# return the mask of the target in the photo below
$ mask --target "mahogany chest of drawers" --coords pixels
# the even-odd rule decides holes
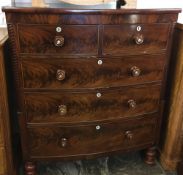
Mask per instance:
[[[6,13],[8,27],[12,48],[13,57],[12,61],[17,95],[17,115],[19,119],[23,155],[26,165],[26,172],[34,174],[35,170],[34,161],[43,160],[87,158],[117,152],[137,150],[148,148],[146,162],[150,164],[154,163],[154,147],[157,143],[160,129],[165,96],[166,81],[171,45],[172,35],[179,10],[175,9],[137,10],[74,10],[54,8],[23,8],[7,7],[3,9]]]

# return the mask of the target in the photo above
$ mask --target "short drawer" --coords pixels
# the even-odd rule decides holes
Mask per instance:
[[[35,127],[28,127],[29,152],[31,158],[48,158],[46,159],[57,157],[70,157],[97,154],[113,151],[124,150],[130,150],[131,148],[135,149],[135,147],[142,147],[148,144],[153,144],[155,139],[156,127],[156,118],[153,116],[149,116],[149,118],[132,120],[124,122],[118,121],[112,123],[96,124],[73,126],[57,126],[51,127],[47,126]]]
[[[78,92],[72,92],[62,91],[57,93],[52,92],[48,93],[25,93],[25,109],[28,123],[64,123],[75,123],[108,120],[121,118],[132,117],[148,113],[152,113],[158,111],[159,107],[160,90],[161,86],[159,85],[153,85],[151,86],[127,87],[126,88],[110,90],[102,89],[88,91]]]
[[[84,54],[91,55],[97,55],[98,53],[98,27],[95,25],[64,25],[60,26],[46,25],[24,25],[22,24],[18,26],[19,37],[20,51],[21,53],[44,54],[52,54],[63,55],[80,55]]]
[[[159,53],[165,51],[167,48],[168,39],[169,39],[170,24],[131,24],[125,25],[107,25],[103,27],[103,54],[106,55],[127,55],[146,54]]]
[[[54,59],[50,60],[36,59],[30,59],[28,58],[23,60],[22,65],[23,78],[24,84],[24,88],[45,88],[58,89],[89,88],[112,87],[140,84],[158,81],[161,81],[163,77],[164,66],[165,62],[165,55],[147,55],[145,56],[124,57],[118,58],[89,59],[64,59],[56,60]]]

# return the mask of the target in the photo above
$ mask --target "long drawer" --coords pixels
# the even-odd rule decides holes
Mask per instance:
[[[36,58],[32,59],[28,57],[22,61],[22,70],[23,74],[24,88],[42,88],[61,89],[84,88],[89,88],[112,87],[124,86],[128,85],[141,84],[149,82],[161,81],[163,76],[164,67],[165,61],[165,55],[146,55],[142,56],[127,57],[115,58],[91,59],[40,59]]]
[[[104,89],[92,90],[91,91],[73,92],[63,91],[59,92],[25,93],[25,111],[28,123],[54,123],[58,122],[63,123],[80,123],[85,122],[109,120],[129,117],[133,118],[139,115],[156,112],[159,110],[159,105],[160,91],[161,85],[148,85],[150,86],[127,87],[119,89],[108,90]]]
[[[20,24],[19,26],[18,24],[19,37],[20,53],[44,54],[49,54],[72,55],[80,55],[84,54],[91,55],[97,55],[98,53],[98,26],[96,25],[57,25],[59,26],[53,25],[26,25]]]
[[[156,124],[157,120],[154,114],[145,118],[137,119],[124,122],[118,121],[111,123],[105,123],[97,125],[93,124],[88,125],[70,126],[54,126],[28,127],[29,148],[30,158],[41,158],[68,157],[80,155],[80,156],[84,155],[97,154],[113,151],[122,150],[129,150],[136,147],[141,147],[148,144],[153,144],[155,140],[156,132]]]
[[[102,51],[104,55],[110,55],[114,56],[123,55],[128,55],[145,54],[160,53],[166,50],[167,48],[167,43],[169,35],[170,28],[170,24],[165,24],[161,23],[163,24],[143,24],[121,25],[107,25],[103,27],[103,51]]]

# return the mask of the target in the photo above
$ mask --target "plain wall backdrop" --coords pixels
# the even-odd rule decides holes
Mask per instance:
[[[182,8],[183,10],[183,0],[137,0],[137,8]],[[183,12],[180,14],[179,15],[178,22],[183,24]]]

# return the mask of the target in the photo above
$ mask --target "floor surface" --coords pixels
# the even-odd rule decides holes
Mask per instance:
[[[39,163],[38,166],[38,175],[176,175],[176,173],[174,172],[165,172],[162,168],[158,162],[157,161],[155,166],[149,166],[144,163],[140,154],[138,153],[127,153],[129,154],[124,154],[116,156],[106,157],[100,158],[93,160],[89,160],[75,161],[65,162]]]

